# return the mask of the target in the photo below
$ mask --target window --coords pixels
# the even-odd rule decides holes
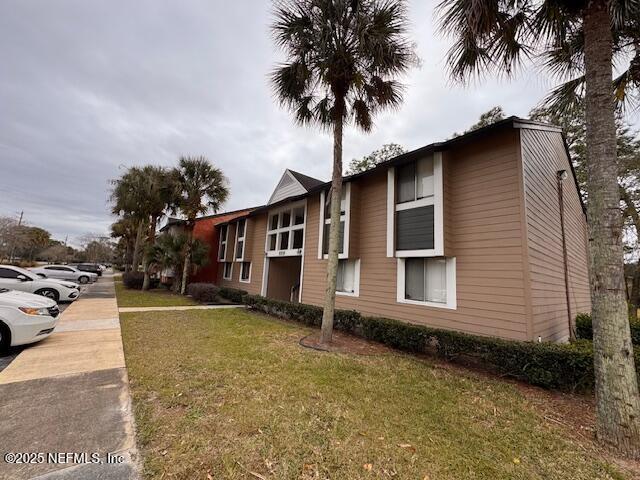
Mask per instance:
[[[354,260],[340,259],[338,264],[336,288],[336,293],[342,295],[359,296],[360,259]]]
[[[427,257],[444,256],[442,163],[442,156],[440,152],[415,161],[389,170],[387,200],[387,257]]]
[[[246,219],[240,219],[237,224],[236,239],[235,258],[238,260],[242,260],[244,257],[244,249],[246,233]]]
[[[339,258],[343,259],[348,257],[348,250],[349,240],[348,236],[350,219],[351,182],[343,184],[342,190],[340,223],[339,244]],[[330,206],[331,202],[330,195],[330,191],[321,192],[320,202],[325,206],[320,213],[320,223],[321,227],[318,252],[318,258],[327,258],[328,252],[331,219],[330,218]]]
[[[251,267],[251,262],[242,262],[241,265],[240,278],[240,282],[247,283],[251,282],[250,281]]]
[[[228,225],[222,225],[220,228],[219,247],[219,251],[218,258],[220,261],[224,261],[226,257],[228,229]]]
[[[456,309],[455,258],[433,257],[412,257],[398,259],[398,302],[419,304]]]
[[[9,279],[17,279],[18,275],[21,275],[18,272],[11,269],[5,268],[0,268],[0,278]]]
[[[224,262],[223,277],[223,279],[227,280],[231,280],[232,276],[233,263],[231,262]]]
[[[271,213],[269,219],[266,243],[267,256],[301,256],[304,243],[305,213],[305,205],[299,203],[296,205],[291,205],[281,209],[280,211]]]

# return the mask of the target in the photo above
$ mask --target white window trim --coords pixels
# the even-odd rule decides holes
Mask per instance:
[[[405,266],[406,258],[397,258],[397,303],[408,304],[436,308],[456,310],[457,306],[456,268],[456,257],[446,258],[446,276],[447,298],[447,302],[443,303],[426,301],[409,300],[405,298]]]
[[[240,264],[239,283],[251,283],[251,274],[252,270],[253,262],[249,262],[242,261]],[[242,264],[245,263],[249,263],[249,274],[248,279],[244,280],[242,278]]]
[[[227,254],[228,239],[229,233],[229,224],[225,224],[225,237],[224,241],[220,240],[218,255],[218,261],[221,262],[225,262],[225,261]],[[222,254],[222,248],[224,244],[225,252],[224,257]]]
[[[355,262],[354,273],[354,292],[343,292],[336,290],[336,295],[342,296],[355,297],[359,297],[360,287],[360,265],[361,259],[355,259],[354,262]],[[344,260],[349,261],[348,258]]]
[[[232,280],[233,276],[233,262],[224,262],[224,264],[229,263],[230,265],[229,275],[227,278],[225,275],[225,266],[223,266],[223,280]]]
[[[304,256],[306,222],[307,218],[307,199],[297,202],[288,204],[275,209],[269,210],[267,217],[267,229],[265,237],[265,257],[271,257],[296,256]],[[287,227],[280,227],[270,231],[270,220],[273,215],[278,215],[283,211],[291,211],[291,224]],[[276,234],[276,246],[278,246],[280,232],[289,232],[288,249],[283,249],[269,250],[269,235]],[[293,232],[299,230],[303,230],[303,242],[301,248],[292,249],[293,241]],[[304,210],[304,220],[302,224],[297,225],[293,225],[293,211],[302,206]]]
[[[350,235],[349,235],[351,211],[351,182],[343,183],[343,187],[345,190],[345,214],[340,216],[340,222],[344,221],[343,253],[339,253],[338,258],[341,259],[349,259],[349,247]],[[323,254],[323,242],[325,226],[330,224],[330,218],[325,219],[324,214],[324,208],[326,196],[326,192],[322,191],[320,195],[320,212],[319,229],[318,252],[318,259],[328,259],[328,254]]]
[[[444,256],[444,230],[443,167],[442,152],[434,152],[433,156],[434,164],[434,195],[413,201],[396,204],[395,191],[395,167],[388,168],[387,189],[387,257],[391,258],[395,256],[399,258],[410,257],[431,257]],[[395,250],[395,212],[434,204],[434,249],[410,250]]]
[[[244,261],[246,246],[246,237],[248,225],[248,219],[244,218],[246,219],[241,219],[236,222],[236,231],[234,248],[233,253],[234,253],[233,258],[233,262],[242,262]],[[238,236],[238,226],[240,221],[244,221],[244,227],[243,236],[241,237]],[[239,258],[237,258],[237,250],[239,241],[243,241],[243,245],[242,256]]]

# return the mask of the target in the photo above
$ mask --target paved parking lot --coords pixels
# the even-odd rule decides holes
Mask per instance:
[[[127,375],[124,360],[113,277],[109,273],[88,288],[86,292],[64,312],[54,334],[41,342],[23,350],[11,364],[0,373],[0,438],[5,440],[3,444],[4,451],[54,454],[54,460],[33,464],[11,464],[0,461],[0,480],[22,478],[26,479],[55,480],[83,478],[125,480],[138,478],[137,457]],[[70,452],[78,460],[66,461],[55,461],[55,453]],[[82,459],[82,453],[98,455],[99,463],[93,463]],[[108,461],[109,455],[117,461]]]
[[[18,355],[23,349],[31,347],[27,345],[27,346],[12,347],[8,351],[4,352],[0,352],[0,372],[6,368]],[[60,312],[64,312],[72,303],[63,303],[59,304]],[[81,296],[84,295],[89,287],[85,286],[80,287],[81,292]]]

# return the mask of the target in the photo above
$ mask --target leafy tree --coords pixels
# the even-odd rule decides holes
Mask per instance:
[[[172,173],[175,192],[175,201],[173,208],[181,213],[186,218],[185,229],[187,237],[182,275],[181,293],[185,294],[189,273],[193,259],[193,240],[192,236],[196,217],[212,210],[215,214],[228,198],[229,192],[227,180],[220,169],[215,167],[203,156],[197,157],[181,157],[177,168]]]
[[[524,58],[542,58],[556,73],[567,74],[579,69],[584,76],[584,100],[586,117],[586,166],[589,197],[588,208],[592,311],[594,330],[594,361],[596,384],[598,439],[633,457],[640,457],[640,401],[627,313],[623,272],[622,219],[619,207],[619,193],[617,177],[615,107],[612,72],[615,58],[619,59],[633,50],[640,44],[637,28],[640,7],[638,0],[592,0],[588,1],[550,0],[493,1],[443,0],[439,6],[441,30],[453,34],[455,41],[448,54],[452,77],[463,81],[476,74],[494,71],[512,75]],[[623,83],[634,84],[636,88],[624,88],[624,96],[638,93],[637,63],[628,72]]]
[[[350,175],[366,171],[375,167],[379,164],[407,152],[405,148],[398,144],[392,143],[383,145],[380,149],[375,150],[371,153],[359,159],[352,159],[349,165],[347,172]]]
[[[343,130],[346,125],[352,124],[366,132],[373,128],[373,116],[382,109],[399,107],[402,99],[402,87],[395,78],[409,69],[416,60],[413,47],[407,37],[406,1],[402,0],[283,0],[275,2],[275,19],[272,30],[276,43],[285,53],[286,62],[278,65],[270,76],[277,100],[292,112],[297,123],[305,125],[315,125],[333,132],[333,169],[330,195],[331,207],[327,280],[320,342],[325,344],[331,341],[335,303],[336,277],[337,272],[340,206],[342,183],[342,152]]]
[[[479,129],[497,122],[504,119],[505,115],[503,110],[501,106],[496,106],[480,115],[479,120],[467,130],[464,132],[467,133]]]

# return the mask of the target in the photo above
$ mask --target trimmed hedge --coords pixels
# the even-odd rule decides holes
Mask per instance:
[[[134,289],[141,290],[143,285],[144,279],[144,272],[127,272],[122,274],[122,280],[125,287],[129,289]],[[159,279],[151,277],[150,282],[150,288],[157,288],[159,284]]]
[[[144,278],[144,272],[126,272],[128,273],[123,273],[122,278],[123,283],[126,288],[131,289],[138,289],[138,290],[142,289]]]
[[[244,290],[221,286],[223,287],[219,287],[219,295],[232,302],[237,303],[243,303],[243,298],[248,292]]]
[[[528,383],[552,389],[575,390],[587,390],[593,388],[594,381],[592,343],[586,340],[580,340],[570,344],[541,343],[512,341],[491,337],[483,337],[411,324],[391,319],[361,316],[357,311],[336,310],[334,328],[402,350],[414,353],[432,353],[451,361],[480,364],[499,374],[512,377]],[[246,295],[243,300],[250,308],[283,318],[314,326],[320,326],[322,317],[322,307],[278,301],[254,295]],[[635,350],[636,364],[640,364],[640,350]]]
[[[202,303],[219,303],[220,288],[212,283],[192,283],[187,286],[187,294],[191,296],[195,300]]]
[[[593,336],[592,318],[590,314],[586,313],[581,313],[576,316],[576,338],[581,339],[592,340]],[[640,321],[630,320],[631,339],[634,346],[640,346]]]

